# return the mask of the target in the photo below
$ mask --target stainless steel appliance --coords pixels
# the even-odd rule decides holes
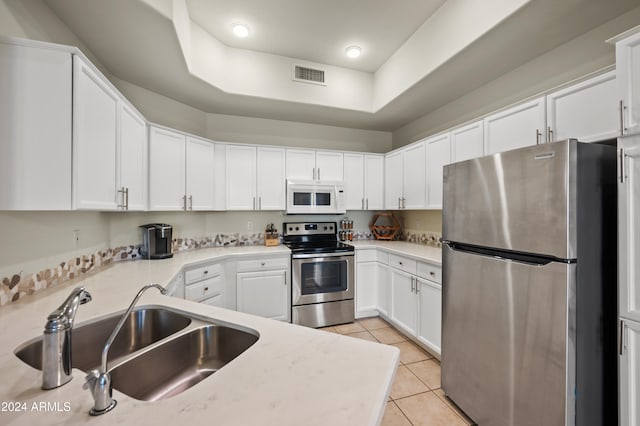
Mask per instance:
[[[443,233],[443,288],[442,387],[446,394],[479,425],[506,426],[598,425],[617,424],[616,357],[616,152],[614,147],[570,140],[520,149],[449,165],[444,168]]]
[[[354,300],[355,273],[354,268],[354,247],[338,241],[336,222],[293,222],[283,224],[283,241],[292,251],[292,298],[291,317],[293,323],[313,327],[320,327],[353,322],[355,313]]]
[[[172,249],[172,226],[167,224],[156,223],[139,226],[142,230],[142,235],[143,243],[141,249],[141,254],[144,258],[151,259],[161,259],[170,258],[173,256]]]
[[[297,181],[287,180],[287,214],[338,214],[345,213],[344,198],[344,187],[342,182],[337,182]]]

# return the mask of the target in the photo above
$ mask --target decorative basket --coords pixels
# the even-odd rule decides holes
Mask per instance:
[[[400,225],[398,221],[392,213],[378,213],[373,216],[370,226],[370,229],[377,240],[393,240],[399,231],[400,229]]]

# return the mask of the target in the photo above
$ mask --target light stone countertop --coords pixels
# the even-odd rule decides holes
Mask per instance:
[[[399,350],[394,347],[272,320],[162,295],[152,289],[143,295],[137,305],[161,305],[258,331],[260,338],[254,345],[220,370],[188,390],[171,398],[154,402],[137,401],[114,389],[113,396],[119,403],[111,413],[91,418],[87,413],[94,403],[89,390],[83,390],[84,373],[74,368],[72,381],[57,389],[46,391],[41,390],[41,372],[22,363],[12,352],[22,343],[42,334],[46,316],[61,304],[75,286],[84,285],[92,295],[93,301],[79,307],[75,324],[126,309],[141,286],[154,281],[166,285],[183,267],[207,261],[247,255],[264,256],[288,255],[287,247],[242,246],[238,247],[204,249],[176,254],[172,259],[148,261],[144,260],[117,263],[100,272],[48,289],[0,308],[0,424],[23,425],[80,424],[104,425],[123,424],[148,425],[193,425],[202,424],[235,425],[376,425],[381,421],[399,358]],[[26,412],[11,411],[11,401],[25,405]]]
[[[440,266],[442,265],[442,248],[418,244],[399,241],[369,240],[359,240],[357,241],[351,241],[347,243],[354,246],[357,249],[382,249],[390,253],[412,258],[419,261],[425,261]]]

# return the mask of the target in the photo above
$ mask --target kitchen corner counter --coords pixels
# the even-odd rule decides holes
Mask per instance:
[[[41,292],[0,308],[0,423],[6,425],[90,424],[95,425],[129,424],[146,425],[166,424],[273,425],[376,425],[381,421],[399,358],[399,350],[394,347],[254,316],[162,295],[153,291],[146,292],[139,301],[139,306],[166,306],[219,322],[256,330],[261,336],[254,345],[220,370],[193,387],[171,398],[154,402],[138,401],[114,389],[113,394],[118,404],[111,413],[91,418],[87,413],[94,403],[89,390],[82,390],[85,373],[74,368],[72,381],[54,390],[41,391],[42,373],[23,363],[13,353],[16,347],[28,340],[41,335],[47,315],[59,306],[75,286],[84,285],[92,295],[92,301],[78,308],[75,324],[116,312],[123,312],[141,287],[151,281],[165,285],[184,267],[206,261],[246,255],[267,256],[289,254],[287,247],[242,246],[238,247],[205,249],[176,254],[173,259],[116,263],[102,271]]]
[[[354,246],[356,250],[363,249],[382,249],[388,252],[404,256],[413,258],[419,261],[425,261],[436,265],[441,266],[442,262],[442,248],[425,245],[400,241],[368,240],[359,240],[357,241],[350,241],[349,244]]]

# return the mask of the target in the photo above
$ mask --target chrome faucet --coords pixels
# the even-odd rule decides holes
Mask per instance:
[[[117,401],[112,398],[112,390],[110,373],[107,370],[107,362],[108,352],[110,347],[139,299],[146,290],[153,287],[157,288],[162,294],[166,294],[167,290],[158,284],[148,284],[141,288],[141,289],[134,298],[127,310],[120,319],[105,345],[102,352],[101,366],[99,370],[93,370],[88,373],[86,377],[86,382],[82,388],[90,390],[94,399],[94,405],[89,414],[93,416],[97,416],[108,412],[116,406]]]
[[[60,307],[59,307],[48,316],[44,329],[43,342],[43,349],[42,368],[43,372],[42,389],[52,389],[63,385],[71,380],[72,359],[72,331],[74,319],[79,305],[91,301],[91,297],[90,293],[86,291],[84,287],[76,287]]]

